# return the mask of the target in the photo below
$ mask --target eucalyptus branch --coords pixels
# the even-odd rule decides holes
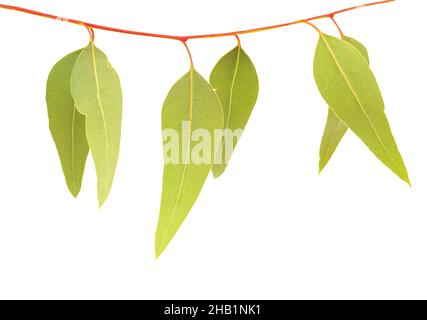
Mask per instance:
[[[347,8],[313,17],[269,26],[220,33],[193,35],[185,35],[181,36],[177,35],[160,34],[141,31],[130,30],[101,25],[74,19],[70,19],[21,7],[4,4],[0,4],[0,8],[8,10],[17,11],[37,16],[83,26],[92,29],[96,29],[118,33],[136,35],[141,36],[158,38],[176,40],[183,42],[192,39],[215,38],[232,36],[255,33],[305,23],[308,21],[313,21],[328,18],[332,18],[336,15],[363,8],[394,2],[396,0],[383,0],[364,4]]]
[[[381,92],[370,66],[368,50],[360,41],[345,35],[335,19],[337,15],[357,9],[389,3],[396,0],[386,0],[359,5],[317,16],[276,25],[222,33],[191,35],[168,35],[122,29],[66,18],[15,6],[0,4],[1,8],[66,22],[84,27],[89,33],[91,40],[88,45],[63,57],[52,69],[48,78],[46,94],[50,130],[58,152],[67,186],[72,195],[77,197],[81,189],[87,158],[90,151],[96,169],[99,207],[103,205],[110,194],[119,158],[123,107],[122,90],[119,76],[103,51],[96,47],[94,39],[96,29],[119,33],[181,41],[187,52],[191,69],[173,85],[164,102],[162,112],[162,130],[164,157],[163,189],[156,235],[156,257],[160,256],[172,240],[194,205],[209,175],[219,178],[225,173],[240,138],[248,124],[258,98],[259,80],[255,66],[242,47],[239,36],[300,24],[308,24],[319,34],[313,65],[314,77],[320,93],[326,102],[328,114],[319,152],[319,173],[324,169],[348,131],[352,131],[382,163],[401,179],[410,185],[409,175],[392,133],[386,114]],[[226,37],[236,37],[237,45],[216,63],[208,80],[195,70],[188,40]],[[314,22],[321,19],[328,19],[332,21],[340,34],[340,38],[322,33]]]

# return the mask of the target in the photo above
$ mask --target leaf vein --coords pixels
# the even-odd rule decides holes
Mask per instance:
[[[71,136],[71,156],[72,176],[72,181],[73,191],[76,192],[76,184],[75,165],[75,142],[76,144],[75,137],[75,127],[76,109],[74,105],[72,121]]]
[[[101,98],[100,93],[100,85],[97,68],[96,60],[95,56],[96,56],[94,43],[92,42],[91,41],[92,55],[93,65],[94,69],[94,73],[96,88],[96,94],[98,105],[100,109],[103,125],[104,129],[105,145],[105,153],[104,157],[105,161],[105,169],[104,167],[105,176],[108,169],[108,152],[109,148],[108,129],[105,116],[104,109]],[[103,180],[106,184],[107,183],[105,179]]]
[[[192,130],[193,110],[193,89],[194,91],[193,84],[193,73],[195,69],[191,68],[190,73],[190,87],[189,116],[189,129],[186,159],[177,195],[172,212],[171,218],[169,220],[167,227],[163,236],[160,242],[161,247],[163,247],[163,244],[168,234],[173,221],[175,218],[178,206],[179,201],[181,197],[186,176],[188,166],[191,159],[191,134]]]

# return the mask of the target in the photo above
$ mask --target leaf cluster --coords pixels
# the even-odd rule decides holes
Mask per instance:
[[[259,86],[257,73],[253,63],[240,43],[220,59],[207,80],[192,67],[186,74],[173,85],[164,102],[162,113],[162,131],[172,130],[178,138],[180,153],[176,161],[170,161],[170,140],[164,138],[164,154],[165,160],[160,211],[156,234],[156,257],[160,256],[169,244],[192,209],[210,173],[216,178],[223,175],[239,142],[240,136],[228,138],[227,133],[242,132],[247,126],[258,97]],[[57,148],[67,185],[71,193],[76,197],[80,191],[87,157],[90,150],[95,164],[98,182],[98,198],[100,207],[106,200],[111,189],[118,160],[120,145],[122,110],[122,95],[119,77],[102,51],[91,41],[89,45],[64,57],[53,68],[48,79],[46,96],[51,133]],[[336,38],[320,32],[314,59],[314,77],[320,93],[327,105],[328,116],[320,147],[319,172],[325,168],[345,135],[350,131],[357,135],[360,139],[380,161],[405,182],[410,183],[406,168],[391,131],[380,90],[369,64],[368,51],[360,42],[350,37]],[[208,134],[209,143],[201,146],[200,130]],[[203,156],[204,161],[193,161],[193,153]]]

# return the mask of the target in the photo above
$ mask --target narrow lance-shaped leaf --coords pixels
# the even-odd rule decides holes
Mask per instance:
[[[210,82],[221,102],[224,113],[224,134],[212,170],[214,177],[219,177],[225,170],[233,152],[249,119],[257,100],[259,88],[257,73],[251,60],[239,44],[238,46],[222,57],[213,70],[210,77]]]
[[[321,143],[320,151],[319,156],[319,173],[323,170],[329,161],[346,132],[347,132],[348,128],[334,113],[331,109],[329,109],[327,121]],[[358,41],[354,39],[349,37],[345,37],[344,40],[354,46],[360,52],[369,65],[369,58],[367,49]]]
[[[49,125],[52,136],[55,142],[68,188],[73,196],[77,197],[81,189],[82,179],[88,152],[88,145],[85,130],[85,117],[77,111],[70,89],[71,74],[77,59],[81,52],[80,50],[67,55],[56,64],[51,71],[47,82],[46,97],[49,119]]]
[[[78,111],[86,116],[86,133],[90,149],[96,168],[98,183],[98,197],[100,207],[105,202],[111,189],[119,154],[121,131],[122,109],[122,95],[120,81],[116,72],[112,67],[104,53],[100,50],[91,42],[87,47],[83,49],[77,60],[72,73],[71,82],[71,91]]]
[[[211,170],[216,151],[219,145],[221,137],[221,130],[223,126],[223,112],[219,99],[207,81],[193,68],[173,86],[168,95],[163,106],[162,117],[165,162],[163,180],[163,188],[160,212],[156,235],[156,254],[158,258],[168,245],[187,216],[197,199],[207,177]]]
[[[345,41],[321,33],[317,47],[314,63],[314,75],[319,89],[323,97],[337,117],[360,138],[375,155],[400,178],[409,183],[409,179],[405,165],[397,147],[384,111],[384,103],[375,78],[362,54],[352,45]]]

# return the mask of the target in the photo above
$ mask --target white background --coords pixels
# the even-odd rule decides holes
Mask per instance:
[[[427,298],[427,80],[425,0],[400,0],[395,3],[350,12],[336,17],[345,33],[362,41],[369,50],[372,67],[382,90],[390,123],[412,179],[413,188],[408,187],[379,162],[352,133],[346,136],[324,173],[317,175],[318,148],[328,109],[318,92],[312,74],[312,62],[318,34],[309,27],[302,25],[241,37],[243,46],[257,67],[260,80],[260,97],[252,118],[225,175],[219,181],[209,178],[195,207],[163,256],[156,262],[154,258],[154,237],[160,201],[162,174],[161,110],[164,98],[172,84],[188,70],[188,59],[181,43],[168,40],[154,39],[96,31],[96,44],[105,51],[121,77],[124,95],[124,110],[122,148],[114,186],[108,201],[102,210],[97,210],[96,187],[94,168],[89,158],[82,193],[77,201],[67,191],[54,144],[50,136],[44,95],[47,76],[52,66],[66,54],[87,44],[88,36],[85,28],[0,9],[0,109],[0,298],[128,298],[132,299],[277,298]],[[9,0],[8,3],[102,24],[139,30],[177,34],[211,33],[268,25],[318,15],[363,2],[335,0],[263,1],[236,0],[109,1]],[[232,38],[189,41],[197,70],[207,77],[217,60],[236,44]],[[337,34],[332,24],[325,20],[316,24],[326,32]]]

